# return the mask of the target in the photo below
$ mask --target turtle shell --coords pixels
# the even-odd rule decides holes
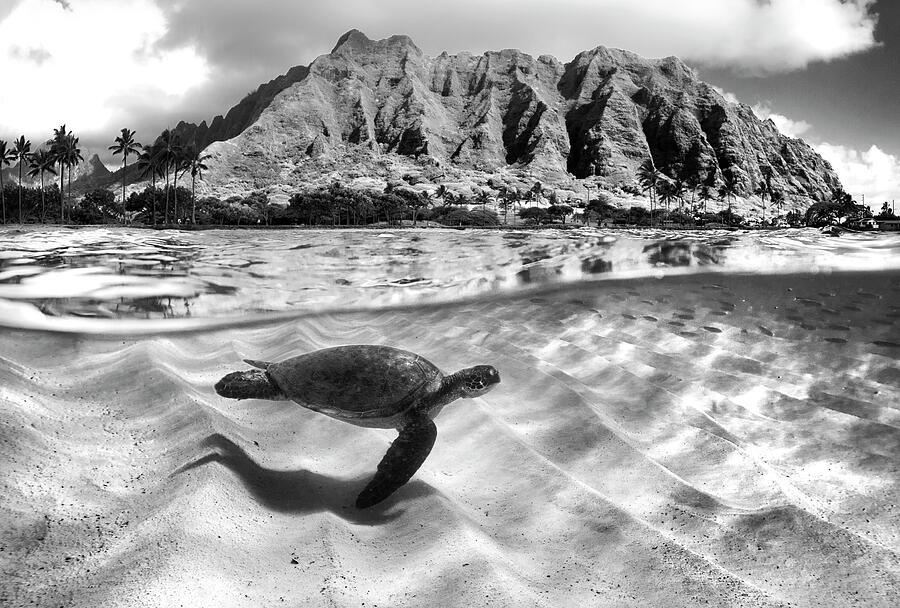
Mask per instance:
[[[355,345],[323,349],[271,364],[267,369],[270,377],[286,396],[305,407],[332,416],[345,419],[386,418],[401,414],[420,399],[443,375],[437,367],[419,355],[391,347],[367,345]]]

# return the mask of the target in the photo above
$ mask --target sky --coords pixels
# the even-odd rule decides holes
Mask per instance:
[[[648,57],[679,56],[698,71],[699,77],[751,107],[762,118],[771,118],[784,133],[804,139],[833,164],[848,191],[870,203],[900,198],[900,69],[900,1],[891,0],[428,0],[23,0],[0,0],[0,138],[9,141],[24,133],[36,146],[63,123],[80,137],[83,148],[98,153],[111,166],[119,161],[105,150],[123,127],[136,129],[138,141],[152,140],[161,130],[182,120],[197,122],[225,112],[258,85],[330,51],[341,34],[355,27],[374,39],[407,33],[426,54],[517,48],[533,55],[552,54],[565,63],[581,51],[601,45],[626,49]]]

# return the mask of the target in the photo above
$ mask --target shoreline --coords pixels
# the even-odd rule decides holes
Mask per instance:
[[[150,230],[206,231],[211,230],[404,230],[484,230],[513,231],[572,230],[590,228],[597,230],[659,230],[691,232],[696,231],[725,231],[770,232],[809,228],[819,230],[827,228],[837,228],[842,231],[867,233],[891,232],[877,229],[871,230],[859,230],[838,226],[817,228],[808,226],[790,227],[747,227],[725,226],[708,227],[702,226],[652,226],[628,224],[604,226],[573,224],[535,225],[512,225],[508,224],[492,225],[449,226],[443,225],[409,225],[395,226],[373,224],[363,225],[270,225],[162,224],[155,225],[110,223],[96,224],[11,224],[0,225],[0,226],[20,229],[26,227],[45,227],[75,229],[90,228],[128,228]]]

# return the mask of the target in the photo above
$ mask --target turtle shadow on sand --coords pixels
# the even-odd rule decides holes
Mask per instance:
[[[357,492],[368,481],[366,476],[355,478],[342,478],[329,476],[302,469],[292,471],[276,470],[263,467],[251,458],[244,449],[223,435],[215,433],[205,438],[200,446],[214,451],[176,469],[169,477],[174,477],[211,463],[220,463],[235,474],[257,502],[266,508],[280,512],[297,514],[329,511],[346,520],[361,524],[373,525],[389,522],[401,516],[404,510],[395,508],[411,498],[433,494],[437,491],[422,481],[412,481],[378,505],[362,510],[355,508],[353,502]]]

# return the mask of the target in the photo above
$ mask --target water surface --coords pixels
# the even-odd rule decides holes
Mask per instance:
[[[426,231],[161,231],[80,229],[0,232],[0,535],[0,597],[11,606],[459,605],[736,606],[895,605],[900,587],[900,521],[897,456],[900,451],[900,239],[885,235],[823,236],[814,231],[690,233]],[[439,418],[436,448],[411,482],[382,504],[361,512],[351,506],[396,433],[349,426],[284,402],[223,400],[211,388],[224,373],[243,368],[242,357],[274,360],[329,346],[356,343],[387,344],[419,352],[447,372],[478,363],[495,364],[504,380],[491,394],[449,405]]]

